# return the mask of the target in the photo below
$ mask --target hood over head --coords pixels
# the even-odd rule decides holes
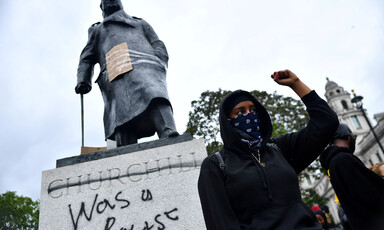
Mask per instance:
[[[353,153],[355,149],[356,142],[355,138],[357,137],[353,135],[353,134],[349,127],[345,124],[344,123],[340,123],[330,143],[332,145],[336,138],[337,139],[348,139],[349,137],[349,147],[352,152]]]
[[[324,212],[320,210],[318,210],[314,212],[315,214],[316,215],[320,215],[323,219],[326,226],[328,224],[326,216]]]
[[[249,100],[253,102],[256,108],[256,113],[259,115],[261,135],[263,139],[262,146],[269,140],[272,134],[272,125],[270,117],[267,111],[263,105],[252,95],[249,92],[241,90],[237,90],[224,97],[220,105],[219,118],[220,128],[220,132],[223,142],[225,149],[238,150],[246,147],[240,140],[239,136],[234,132],[234,129],[230,123],[229,113],[235,105],[245,100]]]
[[[326,205],[324,205],[320,207],[322,211],[326,212],[324,213],[329,213],[329,207]]]
[[[335,133],[332,140],[333,142],[336,139],[342,139],[347,137],[351,135],[352,135],[352,131],[350,129],[346,124],[342,123],[340,123],[338,128]]]

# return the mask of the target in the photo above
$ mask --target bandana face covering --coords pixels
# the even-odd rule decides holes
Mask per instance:
[[[252,137],[256,140],[259,145],[262,141],[260,127],[260,120],[258,114],[254,113],[247,113],[249,114],[240,115],[231,119],[230,124],[235,128],[247,134]]]

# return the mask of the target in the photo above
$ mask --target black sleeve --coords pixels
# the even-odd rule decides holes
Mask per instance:
[[[225,186],[224,181],[224,175],[222,171],[219,167],[218,161],[215,155],[209,156],[203,161],[198,182],[198,189],[203,212],[207,230],[239,230],[240,228],[237,218],[231,206],[229,199],[227,195]]]
[[[356,226],[356,229],[384,229],[384,180],[366,167],[358,158],[350,153],[339,151],[330,158],[329,169],[332,187],[333,187],[348,218],[351,225]],[[339,147],[333,146],[329,148],[341,148]]]
[[[275,139],[274,140],[281,150],[284,156],[295,170],[297,174],[303,170],[316,159],[327,145],[338,127],[339,123],[336,113],[332,110],[324,100],[319,97],[315,91],[312,91],[302,98],[303,103],[305,104],[310,118],[306,127],[302,128],[300,131],[280,136]]]

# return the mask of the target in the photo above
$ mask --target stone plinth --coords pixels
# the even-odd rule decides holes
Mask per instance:
[[[91,154],[85,157],[84,155],[56,161],[58,168],[43,172],[40,206],[40,229],[55,229],[130,230],[157,229],[194,230],[205,229],[197,188],[197,181],[202,160],[207,156],[203,140],[192,140],[184,135],[172,140],[180,140],[181,142],[165,146],[161,139],[150,144],[139,144]]]

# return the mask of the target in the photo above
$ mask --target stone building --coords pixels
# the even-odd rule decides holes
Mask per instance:
[[[355,155],[360,158],[367,167],[369,167],[376,163],[384,161],[384,154],[381,150],[361,110],[355,107],[351,100],[353,96],[341,86],[327,78],[327,82],[325,88],[325,96],[328,103],[333,110],[337,113],[340,123],[344,123],[348,125],[354,134],[357,135]],[[338,205],[334,200],[334,191],[327,176],[324,175],[319,178],[312,176],[305,179],[301,184],[302,189],[313,188],[321,196],[329,197],[330,199],[327,205],[336,223],[340,222],[337,212]],[[370,121],[376,134],[382,145],[384,145],[384,113],[374,114],[375,123]]]

